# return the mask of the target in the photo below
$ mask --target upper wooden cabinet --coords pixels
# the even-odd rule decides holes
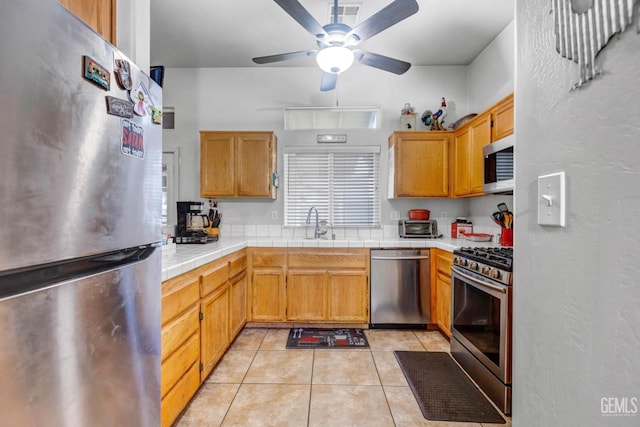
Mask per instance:
[[[394,133],[389,137],[390,163],[389,168],[390,180],[389,197],[449,197],[449,146],[452,132],[442,131],[399,131]]]
[[[201,131],[200,172],[200,195],[204,198],[220,197],[239,198],[247,197],[276,199],[276,189],[272,184],[272,176],[276,169],[277,138],[273,132],[238,132],[216,131]]]
[[[58,1],[79,18],[107,40],[114,45],[116,44],[116,0],[60,0]]]
[[[492,131],[491,122],[491,115],[488,111],[474,118],[471,122],[456,131],[452,149],[452,163],[453,177],[452,184],[454,197],[463,197],[481,195],[483,194],[484,175],[484,166],[483,147],[491,142],[491,135]]]
[[[483,195],[484,173],[484,164],[483,147],[514,132],[513,119],[513,94],[511,94],[455,131],[452,147],[451,167],[452,173],[452,197],[466,197]]]
[[[514,95],[512,93],[500,101],[491,108],[492,126],[492,142],[498,140],[514,133]]]

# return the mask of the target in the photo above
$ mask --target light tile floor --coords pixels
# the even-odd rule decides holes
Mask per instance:
[[[348,350],[344,349],[300,350],[285,349],[289,329],[272,329],[244,328],[177,423],[178,427],[248,426],[337,427],[347,426],[388,427],[462,427],[511,426],[511,419],[507,418],[507,424],[491,424],[435,422],[425,419],[393,354],[393,350],[426,351],[449,351],[449,343],[438,331],[365,330],[371,348]]]

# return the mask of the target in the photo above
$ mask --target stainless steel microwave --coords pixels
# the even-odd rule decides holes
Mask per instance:
[[[514,161],[515,135],[511,135],[483,147],[484,163],[484,184],[483,189],[485,193],[493,193],[512,194],[515,186]]]

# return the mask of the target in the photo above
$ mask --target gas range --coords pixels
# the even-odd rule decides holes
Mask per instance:
[[[512,285],[512,268],[513,248],[501,247],[464,247],[454,251],[453,264],[461,268],[471,271],[480,276],[508,285]]]

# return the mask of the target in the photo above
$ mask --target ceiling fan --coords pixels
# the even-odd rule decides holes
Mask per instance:
[[[333,15],[333,22],[322,27],[313,16],[296,0],[273,0],[314,37],[317,41],[318,49],[286,53],[253,58],[254,63],[265,64],[283,61],[301,57],[316,57],[317,63],[324,72],[321,83],[321,91],[329,91],[335,88],[338,75],[349,68],[356,61],[362,64],[400,75],[404,73],[411,67],[410,63],[359,49],[352,49],[361,42],[377,34],[414,14],[418,11],[418,5],[416,0],[396,0],[363,22],[352,28],[346,24],[338,22],[338,0],[334,0]]]

